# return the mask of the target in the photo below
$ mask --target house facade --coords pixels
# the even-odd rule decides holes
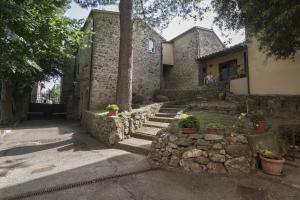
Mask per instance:
[[[296,53],[294,61],[288,60],[276,60],[260,52],[256,41],[254,40],[227,48],[220,40],[213,30],[200,27],[193,27],[169,41],[165,41],[159,34],[140,20],[134,24],[133,41],[133,94],[142,96],[146,99],[151,100],[159,89],[160,92],[166,91],[173,92],[174,97],[181,96],[179,91],[194,95],[202,92],[203,86],[210,82],[217,82],[226,83],[232,93],[240,95],[300,95],[300,54]],[[106,11],[92,10],[82,31],[91,31],[95,33],[91,36],[86,38],[90,43],[89,47],[78,50],[74,58],[66,61],[63,82],[63,100],[68,103],[68,110],[72,111],[72,118],[80,118],[82,110],[99,110],[116,101],[116,95],[120,33],[119,13]]]
[[[199,58],[199,65],[206,68],[207,73],[212,75],[216,81],[227,81],[230,87],[230,91],[235,94],[244,95],[260,95],[264,96],[273,95],[279,95],[283,96],[286,95],[290,96],[295,95],[300,95],[300,52],[296,53],[294,60],[286,59],[288,60],[277,60],[273,57],[269,57],[261,51],[259,49],[257,41],[254,38],[246,42],[227,48]]]
[[[211,53],[225,49],[225,46],[214,32],[213,30],[200,27],[194,27],[190,29],[171,40],[167,42],[163,43],[163,81],[164,89],[173,89],[188,90],[197,89],[203,85],[206,74],[204,66],[199,66],[198,58],[204,56],[211,54]]]
[[[66,69],[64,75],[64,86],[63,95],[66,102],[70,102],[68,108],[78,114],[73,118],[80,118],[81,110],[95,110],[105,108],[105,106],[116,101],[116,92],[118,68],[120,34],[119,13],[107,11],[92,10],[82,31],[91,31],[95,33],[89,38],[85,38],[92,44],[87,48],[79,49],[74,59],[66,61]],[[142,22],[134,23],[133,40],[133,94],[142,96],[146,99],[151,99],[155,91],[161,89],[162,55],[162,46],[163,38],[151,28]]]

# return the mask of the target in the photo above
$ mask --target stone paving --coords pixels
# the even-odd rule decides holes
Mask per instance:
[[[49,122],[45,121],[32,121],[23,124],[8,134],[1,138],[0,159],[0,169],[7,168],[8,172],[0,178],[0,199],[4,199],[9,196],[21,193],[74,182],[132,172],[149,168],[149,165],[145,156],[106,147],[87,135],[76,123],[69,123],[62,121]],[[108,180],[103,182],[29,198],[26,199],[41,199],[46,200],[57,199],[72,200],[76,199],[93,200],[101,199],[110,200],[121,199],[166,200],[170,199],[175,200],[204,200],[208,199],[221,200],[261,200],[299,200],[300,190],[256,176],[230,177],[219,175],[195,175],[185,174],[175,171],[157,170],[150,172]]]

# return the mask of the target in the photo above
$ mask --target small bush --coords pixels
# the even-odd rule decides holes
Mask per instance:
[[[244,134],[246,131],[247,130],[246,121],[245,122],[247,114],[245,113],[241,113],[237,118],[233,124],[232,126],[232,130],[236,133]]]
[[[144,96],[134,94],[132,97],[132,103],[135,105],[139,105],[143,104],[145,100]]]
[[[263,114],[259,113],[251,115],[250,120],[253,124],[257,124],[262,121],[265,121],[265,118]]]
[[[232,126],[233,131],[236,133],[244,134],[245,133],[247,128],[244,122],[245,121],[239,120],[237,120]]]
[[[179,123],[179,126],[182,128],[195,128],[199,129],[200,127],[200,123],[197,118],[193,116],[190,116],[186,118],[181,120]]]
[[[179,132],[180,130],[179,124],[178,121],[174,121],[170,123],[168,127],[168,131],[173,134],[175,134]]]
[[[110,111],[115,111],[119,110],[119,109],[118,105],[114,104],[110,104],[105,108]]]
[[[165,102],[169,101],[169,98],[167,96],[161,95],[157,95],[156,98],[157,101],[160,102]]]

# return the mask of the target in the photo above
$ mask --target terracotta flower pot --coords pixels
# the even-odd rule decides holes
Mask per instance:
[[[210,134],[214,134],[218,135],[221,134],[223,129],[219,128],[207,128],[207,133]]]
[[[267,158],[260,156],[262,167],[263,171],[268,174],[273,175],[279,176],[282,175],[283,165],[285,161],[283,158],[278,160],[277,159],[273,159]]]
[[[258,132],[264,132],[267,128],[267,126],[266,121],[261,121],[255,124],[254,125],[254,129]]]
[[[118,110],[109,110],[108,114],[106,115],[111,116],[117,116],[118,114]]]
[[[182,133],[187,134],[193,134],[197,133],[198,129],[196,128],[182,128]]]

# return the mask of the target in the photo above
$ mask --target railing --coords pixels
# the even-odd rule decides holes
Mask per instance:
[[[31,103],[49,104],[61,104],[62,102],[61,98],[59,97],[61,96],[56,96],[56,95],[54,96],[48,93],[49,94],[45,93],[43,93],[39,95],[32,95],[31,98]]]

